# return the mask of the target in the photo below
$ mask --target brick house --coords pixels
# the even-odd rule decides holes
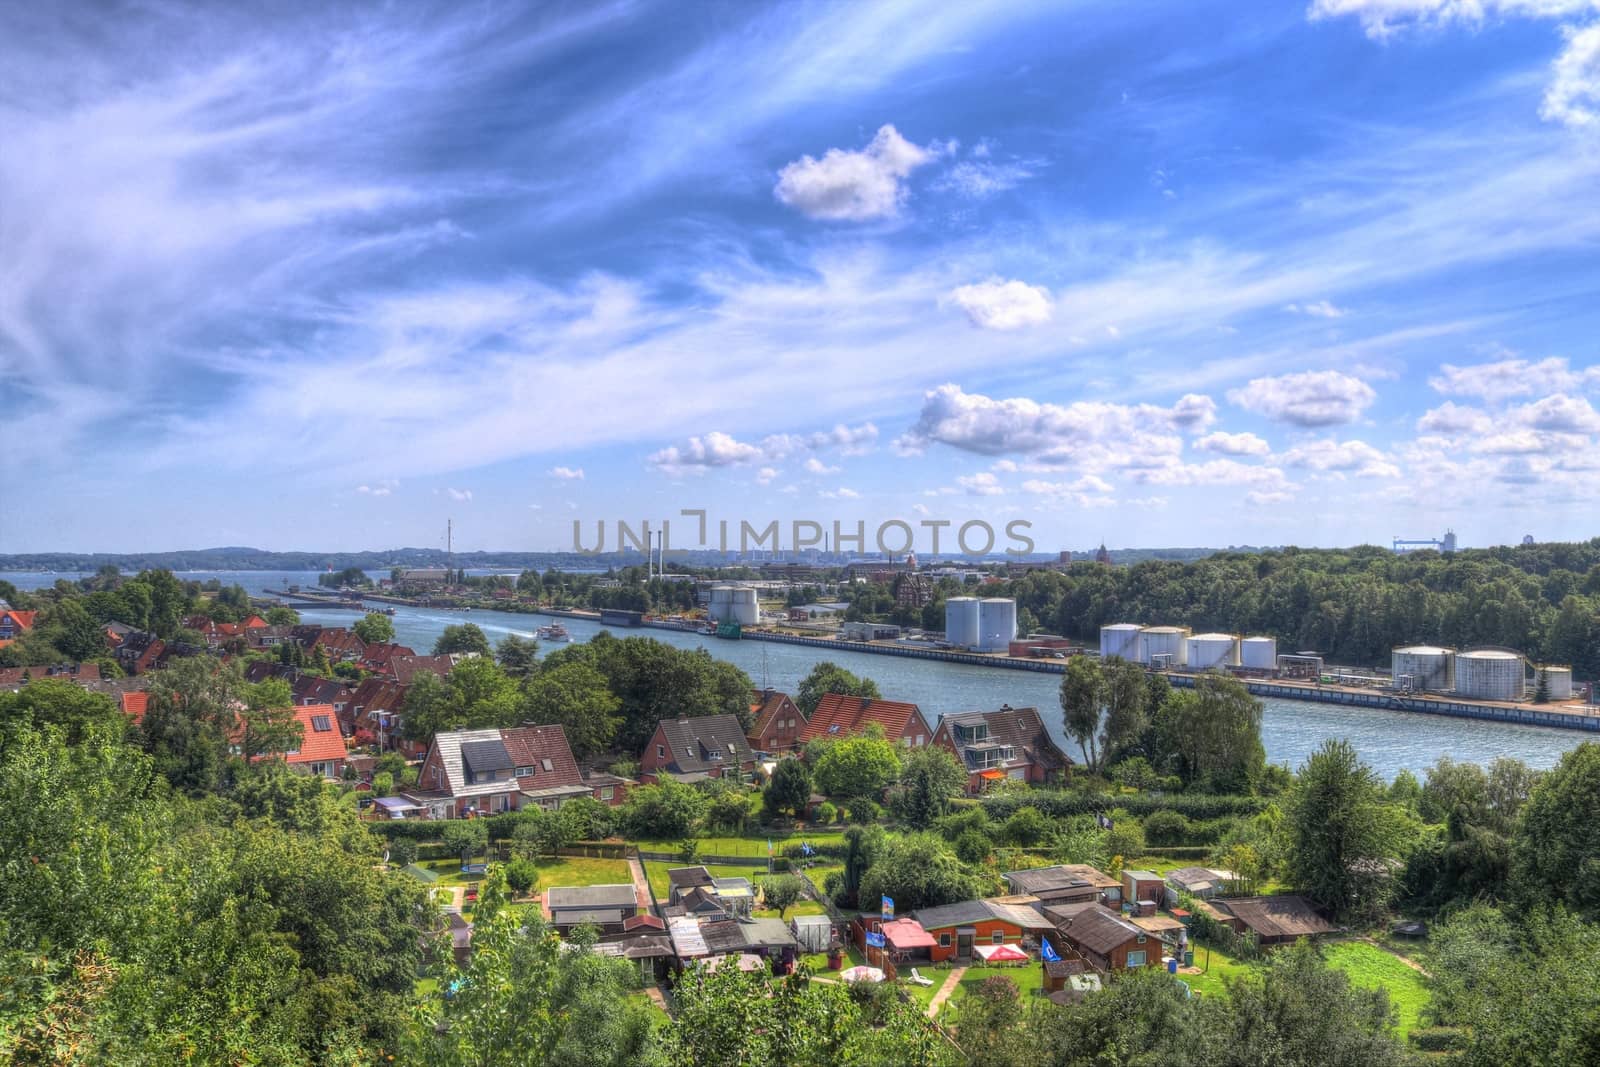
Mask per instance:
[[[890,742],[904,741],[913,747],[929,743],[933,733],[919,707],[911,703],[835,694],[824,694],[801,732],[800,745],[818,737],[843,737],[860,733],[870,722],[882,726],[886,737]]]
[[[640,780],[648,784],[656,781],[661,773],[666,773],[680,781],[694,781],[731,776],[741,777],[754,771],[757,761],[738,718],[730,714],[661,720],[640,758]]]
[[[425,808],[434,819],[512,811],[531,805],[553,810],[569,799],[593,794],[582,778],[560,725],[441,732],[435,736],[421,767],[417,786],[404,792],[406,797]]]
[[[997,711],[961,713],[942,717],[932,740],[956,756],[968,774],[967,792],[979,794],[989,782],[1007,779],[1042,784],[1069,768],[1071,761],[1050,736],[1037,710],[1031,707],[1014,709],[1006,705]]]
[[[754,722],[747,734],[748,743],[756,752],[781,753],[792,750],[798,745],[801,734],[807,722],[806,718],[788,694],[769,689],[752,691],[751,710]]]
[[[296,706],[294,715],[303,728],[303,737],[299,747],[284,754],[283,758],[290,766],[332,780],[337,780],[342,776],[347,751],[339,725],[335,708],[327,703]]]

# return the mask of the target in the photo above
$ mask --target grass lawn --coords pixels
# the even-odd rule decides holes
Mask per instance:
[[[842,874],[844,867],[842,863],[830,863],[811,866],[797,872],[810,880],[819,893],[824,891],[824,885],[828,874],[832,872],[838,872]]]
[[[827,963],[828,957],[826,953],[804,954],[801,959],[809,964],[814,977],[830,978],[836,973],[829,971]],[[844,968],[861,965],[865,962],[859,951],[852,945],[847,945],[842,966]]]
[[[737,865],[685,864],[677,861],[644,861],[647,877],[657,900],[662,903],[666,903],[670,896],[669,870],[686,866],[705,866],[712,877],[743,877],[749,879],[753,885],[760,879],[767,876],[764,867],[754,867]]]
[[[979,965],[969,967],[941,1011],[949,1011],[949,1005],[960,1000],[975,990],[985,980],[998,976],[1006,977],[1014,983],[1024,998],[1030,998],[1037,995],[1043,984],[1043,968],[1037,961],[1026,964],[1006,965]],[[950,972],[936,967],[931,969],[923,969],[921,973],[936,983],[931,991],[936,992]]]
[[[1404,1039],[1412,1029],[1420,1025],[1420,1017],[1430,998],[1427,981],[1423,976],[1389,953],[1374,945],[1363,942],[1347,941],[1325,945],[1324,952],[1329,965],[1345,972],[1354,986],[1367,989],[1382,988],[1387,991],[1391,1003],[1397,1010],[1400,1035]]]
[[[703,854],[759,858],[764,859],[768,856],[767,845],[769,838],[773,846],[772,855],[779,856],[786,844],[806,842],[814,845],[843,843],[843,831],[814,831],[799,830],[790,832],[756,833],[740,837],[728,836],[709,836],[695,838]],[[681,844],[681,839],[666,841],[641,840],[632,843],[642,850],[677,853]]]
[[[541,892],[555,886],[578,886],[632,884],[627,860],[580,857],[552,857],[538,860],[536,864],[539,874],[536,891]]]
[[[1192,944],[1196,966],[1205,970],[1203,974],[1188,974],[1180,973],[1177,977],[1188,984],[1196,994],[1208,997],[1222,997],[1227,995],[1223,979],[1227,977],[1239,977],[1249,973],[1250,965],[1228,956],[1219,950],[1198,944]]]
[[[802,899],[789,907],[781,917],[786,921],[796,916],[827,914],[822,904],[814,900]],[[779,918],[777,909],[758,907],[752,912],[752,916],[758,918],[768,917],[773,918]]]

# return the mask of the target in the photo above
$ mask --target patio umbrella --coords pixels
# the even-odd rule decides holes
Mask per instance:
[[[975,946],[974,951],[987,962],[993,963],[1000,962],[1021,962],[1029,959],[1026,953],[1012,945],[1006,944],[999,945],[985,945]]]
[[[882,969],[866,966],[856,966],[840,971],[840,979],[847,982],[865,981],[870,982],[883,982],[885,978],[885,973]]]

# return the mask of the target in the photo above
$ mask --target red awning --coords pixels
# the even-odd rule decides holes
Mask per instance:
[[[889,945],[898,950],[907,950],[919,948],[933,948],[936,942],[934,938],[915,920],[903,917],[881,925],[881,931]]]
[[[988,780],[996,780],[1006,778],[1006,772],[996,769],[980,771],[978,777]]]

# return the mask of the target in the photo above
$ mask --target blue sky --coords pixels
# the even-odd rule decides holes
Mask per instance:
[[[437,544],[453,517],[459,549],[557,549],[572,544],[572,520],[659,519],[692,507],[735,521],[1027,520],[1039,547],[1350,543],[1458,532],[1464,545],[1595,536],[1600,487],[1600,0],[1318,0],[1298,5],[881,3],[339,6],[262,13],[175,6],[5,5],[0,27],[0,551],[145,550],[230,544],[330,550]]]

